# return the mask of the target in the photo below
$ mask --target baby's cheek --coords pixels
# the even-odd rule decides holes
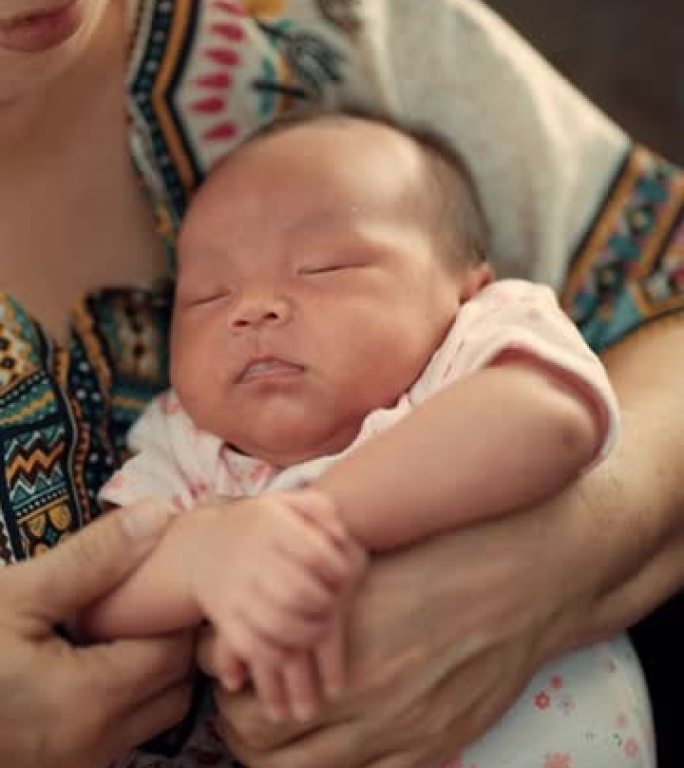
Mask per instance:
[[[172,379],[172,385],[182,408],[194,423],[201,426],[205,421],[205,411],[212,409],[212,380],[201,368],[193,364],[192,358],[184,358],[182,362],[174,367],[174,375]]]

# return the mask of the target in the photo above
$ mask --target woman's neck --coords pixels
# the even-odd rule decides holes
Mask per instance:
[[[129,157],[123,101],[126,41],[121,3],[110,3],[99,27],[82,59],[52,82],[23,99],[4,105],[0,111],[0,234],[0,288],[14,295],[57,339],[67,337],[69,310],[81,295],[105,285],[145,285],[164,272],[164,256]]]
[[[98,90],[108,88],[116,68],[116,73],[123,70],[123,16],[122,3],[117,0],[109,3],[83,51],[60,72],[50,79],[37,83],[27,91],[4,99],[0,91],[0,159],[15,157],[26,148],[40,151],[48,147],[55,148],[64,132],[74,128],[74,116],[83,110],[85,95],[91,95]],[[120,78],[118,84],[121,89]]]

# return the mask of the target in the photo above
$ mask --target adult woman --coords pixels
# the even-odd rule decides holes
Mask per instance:
[[[32,555],[97,515],[94,492],[121,456],[123,435],[147,396],[164,384],[163,340],[168,307],[165,290],[150,287],[165,270],[162,250],[134,170],[125,159],[127,127],[136,165],[152,197],[163,232],[170,236],[204,170],[251,130],[296,102],[372,101],[407,116],[418,114],[451,131],[474,168],[495,223],[495,247],[506,256],[505,271],[532,275],[560,285],[571,249],[601,204],[615,225],[624,207],[624,178],[667,203],[627,244],[629,252],[672,254],[667,238],[651,239],[682,210],[676,171],[632,150],[625,136],[582,103],[477,4],[438,0],[344,3],[327,0],[200,2],[153,0],[134,5],[127,19],[121,0],[80,0],[67,6],[22,0],[5,0],[0,17],[0,254],[7,295],[2,299],[4,472],[2,559],[10,561]],[[350,697],[328,713],[329,726],[265,759],[299,762],[331,757],[330,765],[385,763],[401,766],[441,759],[479,733],[505,708],[544,658],[628,624],[672,592],[682,580],[681,466],[684,461],[684,427],[676,404],[681,374],[668,351],[683,331],[672,321],[615,347],[606,361],[628,413],[623,447],[608,464],[543,509],[430,543],[377,564],[356,608],[352,663],[357,681],[365,677],[368,695],[353,685]],[[592,277],[611,232],[603,216],[572,275],[567,301],[599,348],[615,341],[642,320],[647,311],[606,315],[605,307],[634,288],[625,280],[603,281],[601,294],[592,288]],[[234,701],[230,709],[241,735],[228,735],[240,752],[260,763],[249,741],[273,742],[259,721]],[[677,281],[664,299],[648,306],[652,318],[682,305]],[[111,756],[71,745],[71,766]],[[119,96],[128,54],[130,103],[128,127]],[[48,739],[38,760],[30,753],[24,764],[61,764]],[[468,73],[453,58],[444,84],[434,80],[447,52],[469,62]],[[618,174],[620,206],[609,182],[622,162],[629,173]],[[138,290],[110,290],[79,298],[103,285],[138,286]],[[77,301],[69,350],[59,346],[69,338],[68,309]],[[613,278],[626,260],[610,248]],[[458,109],[440,96],[447,87],[459,94]],[[91,744],[106,727],[102,719],[83,741]],[[211,669],[214,655],[209,644],[202,656]],[[559,132],[557,124],[573,126],[572,136]]]

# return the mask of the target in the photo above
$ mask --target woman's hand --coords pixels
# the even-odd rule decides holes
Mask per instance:
[[[497,720],[548,656],[573,643],[573,633],[591,598],[596,579],[581,576],[583,558],[592,556],[589,545],[578,546],[581,530],[576,515],[565,515],[568,501],[562,497],[547,509],[512,516],[433,540],[373,562],[352,611],[350,631],[350,684],[346,692],[309,723],[270,723],[250,693],[230,694],[217,685],[215,693],[220,716],[218,728],[231,751],[253,768],[311,768],[322,765],[332,768],[411,768],[434,765],[455,755]],[[200,644],[200,665],[210,673],[221,665],[219,647],[208,634]],[[562,553],[555,536],[565,536]],[[574,569],[578,575],[571,584],[567,577]],[[561,602],[564,618],[555,618]]]
[[[154,639],[118,641],[89,647],[74,647],[55,632],[55,625],[66,620],[116,586],[145,558],[165,529],[170,515],[160,506],[147,504],[109,514],[45,555],[0,571],[0,765],[15,768],[98,768],[181,719],[189,701],[189,675],[193,640],[187,635]]]

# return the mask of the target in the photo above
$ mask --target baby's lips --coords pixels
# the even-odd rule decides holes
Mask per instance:
[[[301,373],[305,368],[293,362],[283,359],[275,357],[264,357],[250,360],[245,366],[238,377],[238,381],[243,382],[263,378],[273,378]]]

